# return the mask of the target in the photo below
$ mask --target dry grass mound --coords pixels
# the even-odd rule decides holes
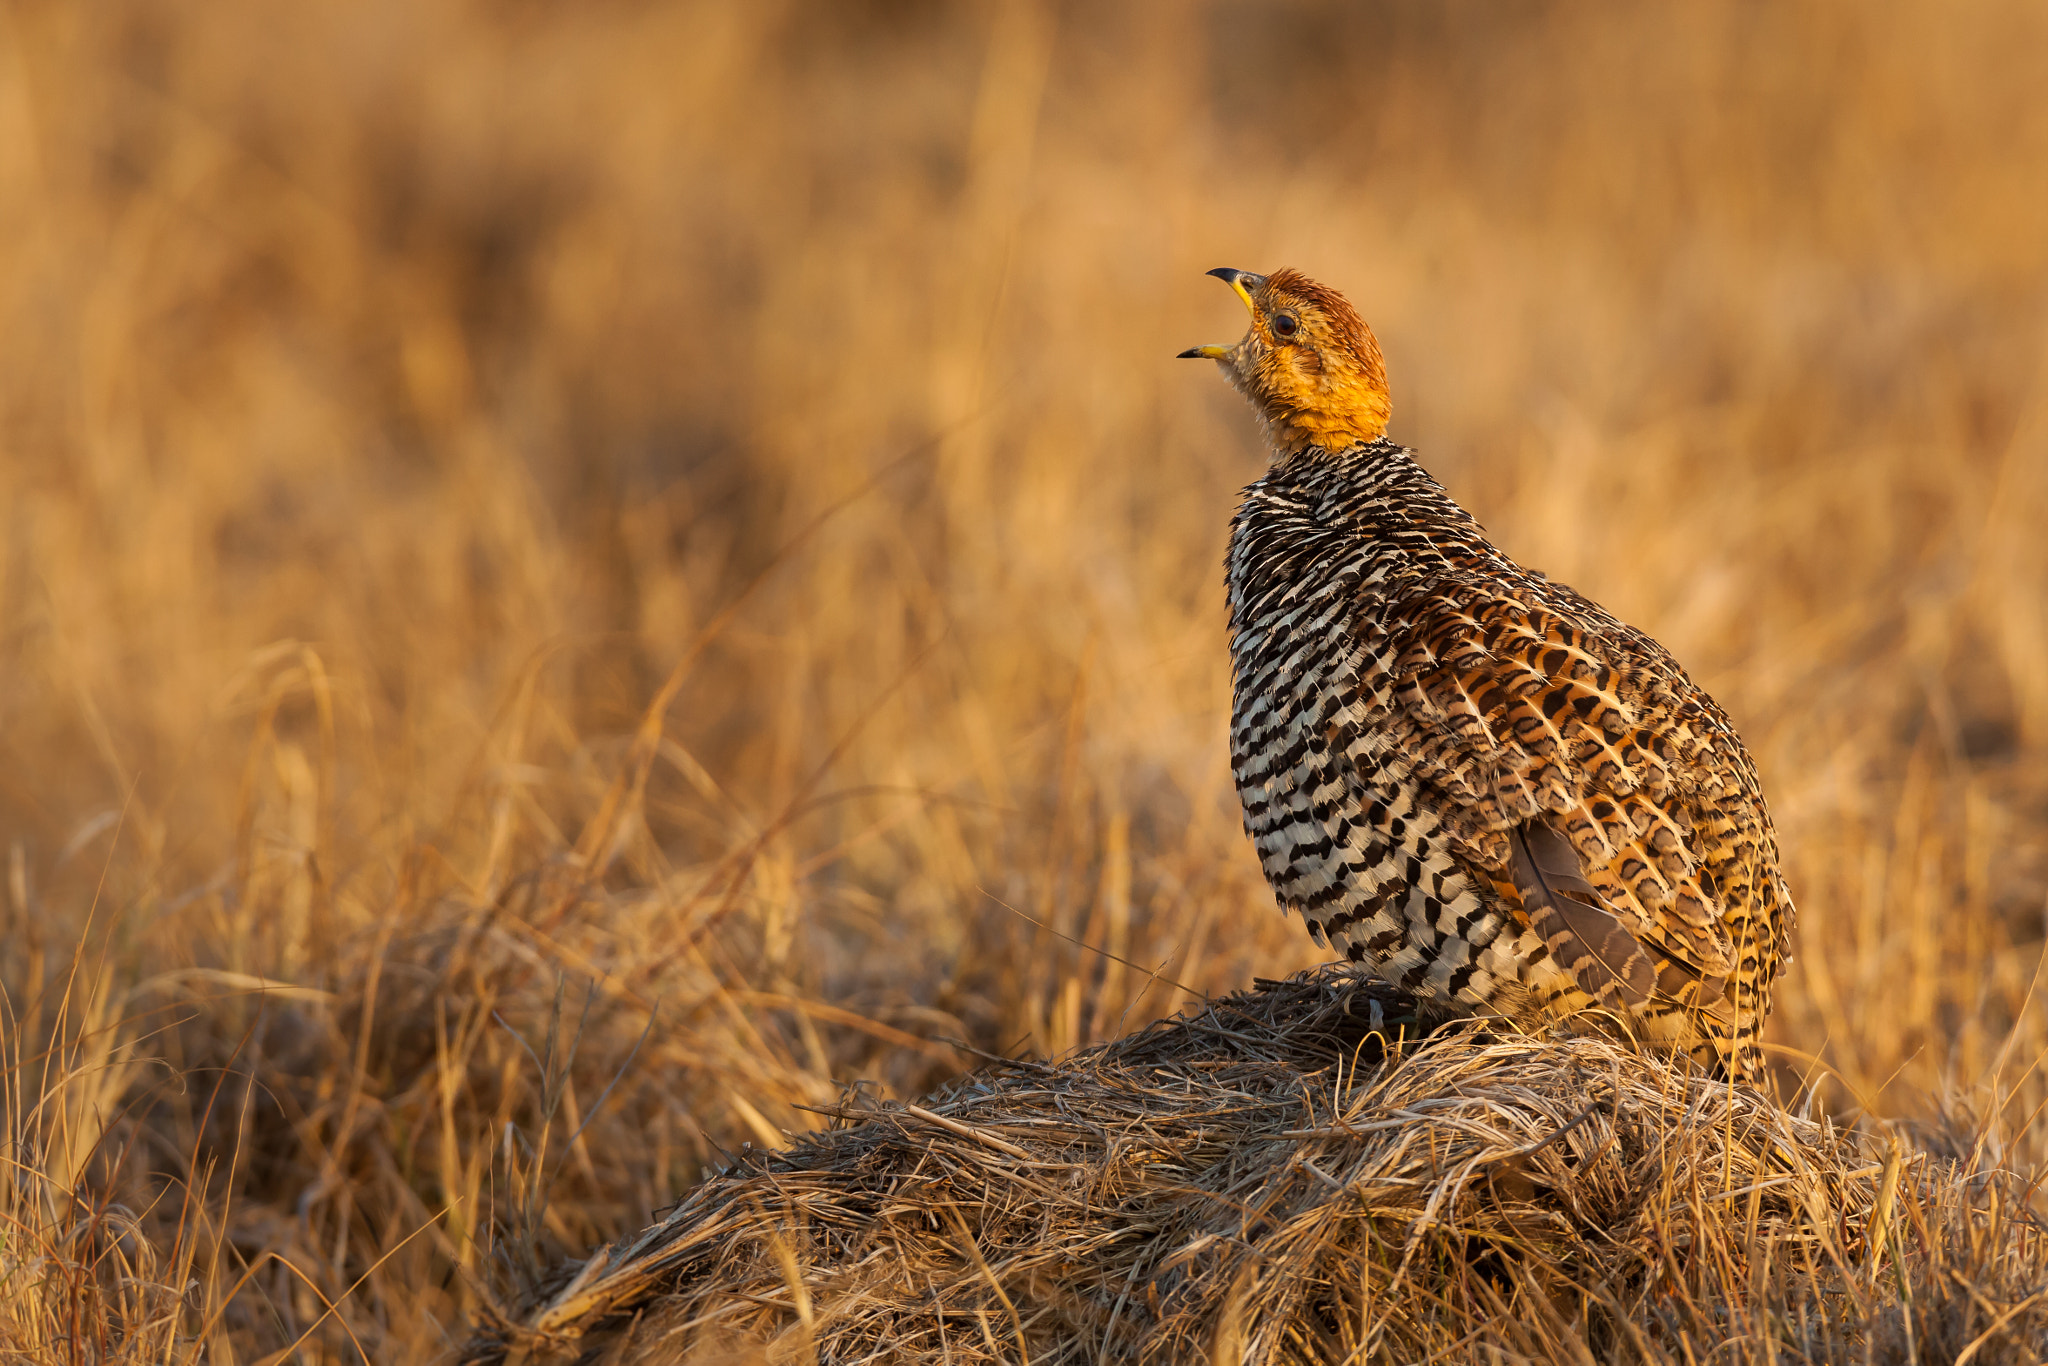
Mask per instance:
[[[1918,1349],[1992,1360],[2048,1326],[2039,1295],[2002,1300],[1984,1277],[1930,1277],[1925,1253],[1947,1240],[1927,1156],[1786,1112],[1764,1097],[1601,1038],[1532,1038],[1454,1024],[1412,1041],[1413,1005],[1383,986],[1329,968],[1241,993],[1055,1064],[1003,1061],[916,1105],[849,1103],[833,1127],[782,1151],[748,1151],[639,1236],[597,1252],[471,1346],[471,1361],[670,1362],[732,1356],[771,1361],[1152,1361],[1337,1362],[1434,1359],[1644,1360],[1853,1359],[1913,1354],[1915,1334],[1895,1303],[1919,1283]],[[2010,1195],[1949,1165],[1952,1223],[1990,1230],[1975,1260],[1980,1273],[2002,1252],[2039,1259],[2038,1227],[2012,1223]],[[1906,1225],[1917,1229],[1910,1275],[1888,1265]],[[1937,1279],[1963,1307],[1944,1314]]]

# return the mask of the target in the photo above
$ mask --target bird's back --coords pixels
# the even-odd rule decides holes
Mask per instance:
[[[1681,1046],[1748,1076],[1793,912],[1777,869],[1776,842],[1751,760],[1722,712],[1658,644],[1567,587],[1515,564],[1403,449],[1380,438],[1335,454],[1314,446],[1285,455],[1249,490],[1235,520],[1227,562],[1234,682],[1231,752],[1248,831],[1281,906],[1302,913],[1313,933],[1402,986],[1460,1007],[1530,1020],[1602,1007],[1641,1036]]]

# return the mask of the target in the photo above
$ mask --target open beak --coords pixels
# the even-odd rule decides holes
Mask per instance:
[[[1224,281],[1243,301],[1251,312],[1256,313],[1256,307],[1251,292],[1267,283],[1264,276],[1231,268],[1217,268],[1206,273]],[[1220,360],[1228,357],[1235,348],[1212,344],[1189,349],[1178,354],[1177,358],[1199,358]]]

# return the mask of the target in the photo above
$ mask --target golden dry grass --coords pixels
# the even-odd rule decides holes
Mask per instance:
[[[1243,992],[1058,1062],[991,1066],[915,1105],[856,1101],[834,1109],[835,1127],[783,1151],[751,1151],[641,1232],[555,1275],[511,1321],[493,1320],[463,1357],[468,1366],[660,1366],[703,1361],[1136,1363],[1571,1362],[2027,1361],[2048,1332],[2048,1227],[2027,1214],[2031,1190],[1980,1154],[1921,1153],[1787,1113],[1767,1097],[1596,1035],[1548,1039],[1456,1025],[1411,1040],[1416,1003],[1341,966]]]
[[[1134,1026],[1314,957],[1304,932],[1272,914],[1226,782],[1220,552],[1234,490],[1258,472],[1250,420],[1209,368],[1169,359],[1242,323],[1203,268],[1296,265],[1346,290],[1380,332],[1394,384],[1394,429],[1520,559],[1559,574],[1664,640],[1739,721],[1772,794],[1802,926],[1770,1038],[1837,1113],[1912,1118],[1962,1096],[2016,1171],[2046,1158],[2048,1014],[2030,1001],[2048,898],[2048,106],[2037,75],[2048,15],[2025,0],[1765,6],[1184,5],[305,3],[9,0],[0,22],[0,1018],[9,1180],[0,1183],[0,1352],[54,1360],[434,1360],[555,1258],[640,1227],[736,1143],[813,1129],[849,1079],[909,1098],[966,1065],[947,1040],[1051,1054]]]

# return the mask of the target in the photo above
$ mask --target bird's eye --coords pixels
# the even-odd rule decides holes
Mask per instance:
[[[1299,329],[1299,321],[1292,313],[1283,312],[1275,315],[1271,323],[1272,331],[1277,335],[1283,337],[1292,337]]]

